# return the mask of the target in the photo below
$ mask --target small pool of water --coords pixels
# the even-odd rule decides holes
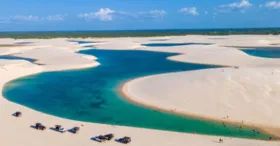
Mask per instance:
[[[150,43],[148,44],[142,44],[142,46],[153,47],[168,47],[179,46],[194,45],[211,45],[207,43]]]
[[[34,42],[16,42],[18,43],[14,43],[17,44],[25,45],[28,44],[32,44]]]
[[[69,40],[69,42],[74,42],[80,44],[84,44],[93,43],[95,43],[91,41],[87,41],[73,40]]]
[[[8,55],[3,55],[1,56],[0,54],[0,59],[14,60],[24,60],[28,61],[32,63],[36,61],[37,60],[29,58],[21,57],[14,56]]]
[[[258,57],[269,58],[280,58],[280,48],[256,48],[252,49],[243,49],[241,50],[249,55]]]

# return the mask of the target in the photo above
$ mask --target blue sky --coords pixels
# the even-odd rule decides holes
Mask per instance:
[[[280,0],[277,1],[271,0],[187,0],[6,0],[1,2],[0,9],[0,31],[35,31],[70,30],[123,30],[146,29],[181,29],[204,28],[225,28],[266,27],[280,27]]]

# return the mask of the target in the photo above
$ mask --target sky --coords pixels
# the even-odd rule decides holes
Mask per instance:
[[[0,31],[68,31],[91,30],[127,30],[150,29],[197,29],[220,28],[255,28],[280,27],[280,0],[194,0],[108,0],[0,0]]]

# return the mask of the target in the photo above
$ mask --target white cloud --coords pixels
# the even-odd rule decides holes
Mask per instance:
[[[135,14],[123,11],[117,11],[115,14],[119,16],[124,16],[137,17],[137,15]]]
[[[111,21],[112,19],[112,14],[116,12],[108,8],[103,9],[102,7],[98,12],[94,13],[96,14],[94,15],[102,21]]]
[[[264,6],[268,8],[272,8],[276,9],[280,8],[280,1],[269,1],[271,2],[267,2]]]
[[[247,0],[241,0],[241,2],[237,2],[225,5],[223,5],[219,6],[223,8],[223,7],[226,8],[224,7],[233,8],[243,8],[252,6],[252,4]]]
[[[199,15],[199,12],[198,12],[196,7],[185,7],[187,8],[183,8],[179,10],[179,12],[184,13],[186,15],[193,15],[194,16]]]
[[[162,10],[150,10],[152,11],[145,12],[141,12],[138,14],[142,15],[146,15],[144,16],[149,17],[156,18],[165,16],[167,13],[166,11]]]
[[[95,18],[95,13],[81,13],[77,16],[80,18],[87,19],[91,19]]]
[[[101,21],[112,21],[113,19],[113,14],[117,12],[108,8],[101,8],[100,10],[96,12],[86,13],[79,14],[78,17],[82,18],[86,20],[95,19],[99,19]]]
[[[42,19],[40,17],[31,15],[15,15],[17,16],[12,16],[12,19],[16,20],[27,21],[36,21]]]
[[[67,15],[68,14],[58,14],[54,15],[50,15],[44,18],[45,20],[52,21],[63,21]]]
[[[218,9],[219,12],[227,12],[235,10],[237,10],[241,12],[245,12],[245,9],[251,7],[253,4],[248,1],[250,0],[241,0],[240,2],[236,2],[228,4],[222,5],[219,6]]]
[[[165,14],[166,16],[167,12],[163,10],[153,10],[145,12],[139,12],[133,13],[122,11],[117,11],[107,8],[101,8],[100,10],[96,12],[82,13],[78,15],[78,17],[87,20],[85,21],[89,21],[93,19],[98,19],[101,21],[111,21],[116,18],[121,18],[130,17],[138,19],[145,18],[152,18],[156,19],[157,18],[162,18]]]
[[[20,15],[10,16],[9,19],[11,21],[63,21],[67,15],[68,14],[57,14],[53,15],[50,15],[45,17],[41,16],[40,18],[40,16],[30,15]]]

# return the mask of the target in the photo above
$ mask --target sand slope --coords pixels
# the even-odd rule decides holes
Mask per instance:
[[[280,127],[280,117],[276,116],[280,108],[280,69],[266,68],[242,68],[238,69],[226,68],[219,68],[217,69],[212,69],[197,71],[174,73],[151,76],[134,80],[126,84],[125,89],[131,97],[133,99],[148,104],[166,108],[167,109],[190,113],[197,115],[207,116],[222,119],[227,116],[232,120],[237,121],[241,121],[269,126]]]

